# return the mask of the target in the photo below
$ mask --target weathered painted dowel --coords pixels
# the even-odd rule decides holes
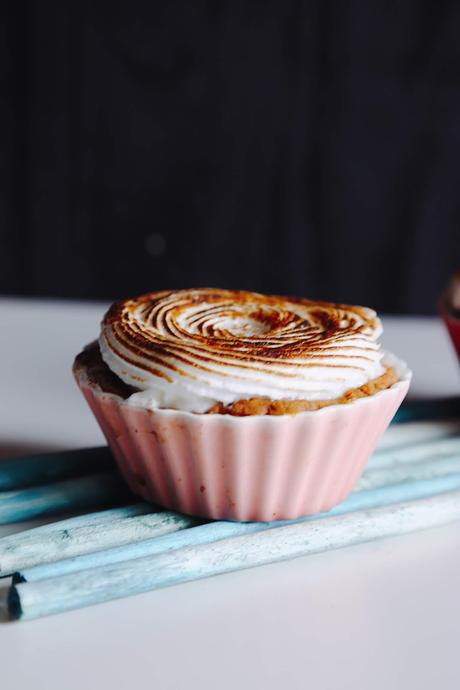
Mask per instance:
[[[31,534],[29,539],[23,539],[19,544],[12,539],[6,538],[7,543],[2,543],[0,554],[0,572],[2,576],[12,573],[20,567],[29,567],[36,564],[74,556],[78,554],[86,554],[118,545],[122,545],[156,537],[200,524],[198,519],[172,512],[165,511],[126,518],[90,525],[51,531],[46,536],[46,541],[41,538],[37,539]]]
[[[5,574],[13,570],[23,570],[42,563],[50,563],[70,557],[77,557],[104,548],[121,546],[127,543],[126,532],[133,521],[122,527],[128,508],[118,508],[122,513],[117,521],[113,523],[109,543],[97,541],[106,538],[104,531],[94,527],[94,521],[101,519],[97,513],[75,518],[49,526],[42,527],[0,539],[0,574]],[[417,497],[417,491],[421,491],[424,496],[432,492],[450,490],[456,488],[460,471],[460,453],[456,456],[437,459],[436,454],[430,459],[423,462],[397,463],[398,459],[404,459],[405,455],[387,453],[384,461],[375,469],[371,463],[359,482],[355,493],[365,491],[369,494],[368,498],[351,498],[345,503],[335,509],[338,513],[361,509],[363,500],[369,500],[368,506],[381,505],[381,494],[373,494],[372,490],[400,485],[390,489],[384,495],[384,502],[395,502]],[[70,564],[56,565],[57,569],[68,567],[72,569],[84,567],[85,559],[82,565],[80,561]],[[141,514],[153,512],[154,508],[148,508],[148,504],[140,504]],[[88,535],[83,539],[71,539],[74,533]],[[88,567],[92,566],[91,559],[97,560],[98,556],[94,555],[87,558]],[[110,554],[101,554],[100,559],[110,558]],[[229,532],[236,534],[238,528],[232,527]],[[150,545],[134,547],[148,550]],[[120,538],[117,542],[117,530],[120,526]],[[56,532],[52,537],[48,536],[49,531]],[[416,484],[421,480],[425,480],[424,484]],[[106,511],[108,520],[111,511]],[[64,542],[62,534],[67,536]],[[229,536],[227,532],[222,536]]]
[[[78,476],[115,469],[115,462],[107,446],[84,449],[33,455],[0,461],[0,491],[8,491],[52,482]]]
[[[393,420],[394,424],[418,420],[453,419],[460,419],[460,396],[454,396],[456,397],[440,398],[416,401],[406,401],[398,410]]]
[[[35,549],[40,553],[40,562],[42,562],[42,552],[50,542],[50,552],[56,557],[54,544],[56,537],[51,536],[52,531],[62,534],[72,534],[76,528],[83,528],[96,530],[103,526],[120,520],[155,513],[159,510],[152,505],[147,503],[137,503],[75,516],[5,536],[0,538],[0,579],[6,575],[1,571],[1,562],[5,553],[14,552],[19,560],[23,552],[28,560]]]
[[[32,619],[197,579],[352,545],[384,537],[399,535],[448,523],[460,518],[460,491],[419,500],[336,517],[329,517],[314,521],[305,521],[215,542],[211,547],[207,544],[192,546],[156,555],[35,582],[18,583],[10,588],[8,598],[9,614],[14,619]]]
[[[391,424],[381,438],[375,452],[376,455],[390,449],[395,449],[410,444],[421,443],[455,435],[460,436],[460,416],[458,420],[419,421],[409,422],[402,424]]]
[[[0,524],[5,524],[23,521],[41,516],[51,515],[60,512],[100,507],[125,501],[133,501],[133,495],[129,492],[124,483],[116,472],[100,473],[22,490],[4,492],[0,493]]]
[[[400,464],[409,464],[454,457],[460,455],[460,435],[429,440],[420,443],[408,443],[404,446],[382,450],[372,456],[367,466],[373,469],[380,466],[389,467]]]
[[[158,512],[158,507],[145,502],[133,503],[116,507],[78,515],[42,525],[19,532],[0,538],[0,544],[8,543],[9,541],[17,543],[23,539],[28,540],[32,534],[35,538],[40,538],[50,532],[65,529],[82,526],[93,526],[114,520],[152,513]]]
[[[328,513],[300,519],[296,521],[285,521],[264,523],[213,522],[165,536],[146,540],[71,558],[47,563],[30,568],[17,568],[18,572],[15,576],[15,581],[37,581],[83,570],[157,554],[184,547],[214,542],[226,538],[259,532],[279,526],[318,520],[326,517],[337,516],[431,496],[443,492],[460,489],[460,473],[434,479],[390,486],[369,491],[358,492]]]
[[[375,468],[370,464],[368,468],[363,474],[354,491],[367,491],[386,486],[407,482],[411,482],[419,480],[426,480],[453,474],[460,473],[460,453],[451,457],[427,460],[423,462],[416,462],[396,464],[388,466],[379,466]]]

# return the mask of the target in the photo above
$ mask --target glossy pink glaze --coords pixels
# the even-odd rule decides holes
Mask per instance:
[[[238,417],[196,414],[162,409],[151,411],[129,405],[120,398],[106,394],[77,374],[77,381],[100,425],[122,473],[133,492],[148,500],[178,511],[207,518],[247,521],[267,521],[293,518],[329,510],[348,496],[359,478],[367,461],[403,399],[409,387],[409,377],[373,396],[344,405],[337,405],[317,411],[275,417],[269,416]]]

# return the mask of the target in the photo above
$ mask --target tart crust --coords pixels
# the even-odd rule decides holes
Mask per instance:
[[[338,398],[327,400],[290,400],[286,399],[274,400],[262,397],[257,397],[239,400],[227,405],[223,403],[218,402],[204,414],[215,414],[237,416],[280,415],[293,414],[305,411],[312,411],[338,404],[347,404],[361,398],[371,396],[379,391],[387,389],[400,379],[393,367],[387,367],[383,375],[370,381],[362,386],[348,390],[345,394]],[[84,369],[90,382],[99,386],[103,392],[117,395],[125,399],[138,390],[127,385],[112,372],[102,359],[97,341],[89,345],[77,357],[74,364],[75,373],[80,368]]]
[[[305,411],[312,411],[337,404],[346,404],[360,398],[371,396],[377,392],[388,388],[398,381],[398,376],[393,367],[387,367],[384,374],[358,388],[351,389],[339,398],[327,400],[275,400],[261,397],[239,400],[229,405],[217,403],[205,414],[229,414],[235,416],[268,415],[275,415],[294,414]]]

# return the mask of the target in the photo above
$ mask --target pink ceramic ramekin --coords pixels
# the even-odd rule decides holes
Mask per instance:
[[[396,367],[401,379],[391,387],[372,396],[310,412],[302,412],[294,415],[237,417],[215,414],[195,414],[169,409],[148,410],[130,405],[119,396],[103,392],[97,385],[88,381],[85,370],[77,367],[74,371],[79,386],[98,421],[125,479],[133,492],[154,503],[189,514],[208,518],[247,521],[268,521],[294,518],[329,510],[347,497],[357,482],[368,459],[408,391],[411,374],[404,364],[389,355],[385,362]]]

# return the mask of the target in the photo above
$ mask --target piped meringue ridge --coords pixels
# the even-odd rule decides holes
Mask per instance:
[[[257,397],[288,400],[325,400],[338,398],[351,389],[359,387],[383,375],[382,354],[378,340],[383,329],[376,313],[369,308],[241,291],[202,288],[189,290],[154,292],[114,304],[104,317],[99,344],[103,359],[112,372],[126,384],[137,389],[128,402],[149,409],[167,407],[203,413],[218,403],[228,405],[238,400]]]

